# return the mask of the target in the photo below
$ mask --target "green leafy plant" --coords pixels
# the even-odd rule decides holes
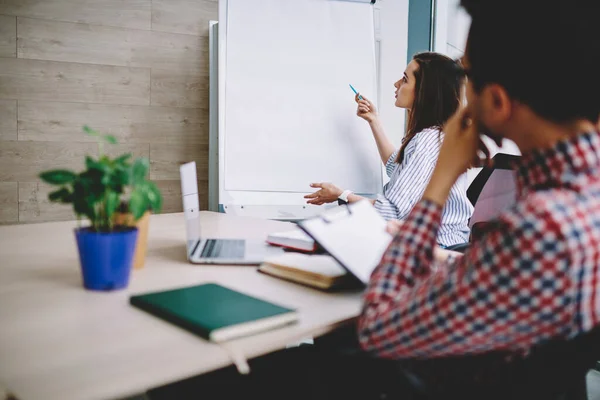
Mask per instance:
[[[91,229],[98,232],[109,232],[115,230],[113,219],[115,212],[125,204],[126,211],[131,213],[136,221],[149,209],[159,213],[162,207],[162,197],[160,191],[154,183],[146,180],[149,168],[149,162],[147,158],[139,158],[132,161],[132,154],[124,154],[115,158],[111,158],[104,154],[104,144],[117,144],[116,137],[109,135],[102,135],[85,125],[83,129],[87,134],[96,138],[99,149],[99,156],[96,160],[90,156],[85,156],[85,170],[79,173],[63,169],[58,169],[42,172],[39,176],[44,182],[60,187],[49,194],[49,200],[53,202],[73,205],[74,211],[79,220],[84,215],[91,223]]]

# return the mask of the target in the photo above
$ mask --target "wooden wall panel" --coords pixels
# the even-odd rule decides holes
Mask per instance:
[[[151,86],[152,84],[151,104],[158,106],[203,108],[208,109],[209,93],[209,77],[178,74],[171,71],[157,70],[152,69]]]
[[[133,159],[137,158],[144,157],[149,159],[150,153],[150,144],[118,144],[116,145],[104,145],[104,153],[110,157],[117,157],[127,153],[131,153]]]
[[[179,180],[162,180],[160,181],[155,181],[163,196],[163,208],[162,212],[164,213],[183,212],[181,189],[181,184]],[[209,183],[205,180],[199,180],[198,184],[200,207],[202,209],[206,209],[208,200],[208,195],[207,188]]]
[[[192,161],[196,161],[197,171],[197,176],[199,180],[207,179],[208,173],[208,145],[190,145],[186,146],[177,144],[173,145],[160,145],[150,144],[150,155],[151,167],[150,178],[153,180],[176,180],[180,178],[179,165]]]
[[[156,185],[160,190],[162,194],[163,198],[163,208],[162,212],[166,213],[175,212],[179,212],[183,211],[182,203],[181,190],[181,184],[179,180],[165,180],[161,181],[155,181]]]
[[[5,140],[17,140],[17,100],[0,100],[0,141]]]
[[[68,142],[75,141],[86,142],[95,140],[82,132],[82,126],[87,125],[103,133],[115,135],[120,143],[153,143],[208,144],[208,112],[203,109],[109,105],[75,103],[20,101],[18,126],[19,140]],[[0,115],[4,115],[2,111],[2,103],[0,100]]]
[[[52,203],[48,200],[48,194],[57,188],[38,181],[38,182],[19,182],[18,199],[19,222],[28,222],[26,223],[64,220],[72,220],[76,218],[71,205]]]
[[[201,208],[206,210],[208,194],[208,21],[218,19],[218,0],[0,0],[0,207],[0,223],[49,221],[74,218],[71,207],[48,203],[47,196],[53,188],[39,180],[38,175],[43,170],[59,168],[82,170],[85,154],[97,155],[98,147],[93,138],[82,133],[83,124],[102,132],[116,136],[119,144],[115,146],[105,145],[105,152],[113,157],[130,151],[136,157],[148,157],[150,161],[150,176],[162,191],[166,202],[163,212],[177,212],[182,210],[179,176],[179,164],[193,160],[197,162]]]
[[[0,57],[16,57],[16,17],[0,15]]]
[[[99,26],[94,25],[18,18],[18,57],[20,58],[135,67],[149,67],[176,71],[191,74],[208,74],[208,39],[204,37]]]
[[[1,0],[0,5],[0,14],[49,20],[87,23],[101,25],[123,27],[135,29],[151,29],[151,0]]]
[[[0,181],[15,181],[19,182],[34,181],[39,181],[38,175],[42,171],[49,169],[54,169],[63,168],[80,170],[83,166],[85,154],[97,154],[97,146],[93,143],[60,143],[38,142],[6,141],[0,143]]]
[[[152,30],[159,31],[200,35],[208,35],[208,26],[209,20],[218,20],[218,0],[153,0],[152,5]]]
[[[171,71],[178,74],[184,74],[198,76],[208,76],[209,72],[209,44],[208,37],[158,32],[152,32],[149,39],[149,44],[141,50],[147,53],[140,52],[138,63],[149,63],[153,70]]]
[[[89,65],[48,61],[0,58],[0,99],[12,99],[58,101],[143,105],[149,104],[149,88],[150,70],[143,68],[133,68],[98,65]]]
[[[0,224],[14,223],[18,221],[18,182],[0,182]]]

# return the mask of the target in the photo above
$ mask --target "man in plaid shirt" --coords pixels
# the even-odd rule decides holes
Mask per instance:
[[[364,307],[359,320],[359,342],[366,351],[389,359],[430,359],[504,352],[515,358],[524,358],[537,346],[551,339],[572,339],[598,326],[600,321],[600,138],[597,125],[600,114],[600,39],[595,19],[600,15],[598,1],[545,2],[521,0],[461,0],[472,18],[464,64],[468,76],[467,91],[468,106],[457,113],[445,128],[445,137],[436,168],[423,197],[402,225],[389,227],[395,237],[372,276],[364,298]],[[440,260],[436,255],[436,238],[444,205],[453,183],[471,164],[479,148],[481,131],[500,144],[502,138],[512,139],[523,153],[516,166],[518,194],[517,202],[488,227],[481,237],[476,238],[462,257]]]

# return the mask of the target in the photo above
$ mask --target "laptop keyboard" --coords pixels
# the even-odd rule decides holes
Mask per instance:
[[[204,247],[200,256],[202,258],[243,258],[245,253],[245,240],[213,239],[208,239]]]

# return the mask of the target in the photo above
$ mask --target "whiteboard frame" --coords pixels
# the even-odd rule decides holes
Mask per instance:
[[[245,216],[249,216],[280,220],[295,221],[312,217],[335,205],[317,206],[298,203],[298,199],[303,193],[251,191],[236,191],[226,190],[224,185],[225,173],[225,138],[219,132],[225,132],[225,89],[227,70],[226,60],[227,48],[227,20],[228,0],[220,0],[219,5],[219,21],[209,21],[209,73],[210,77],[209,102],[209,210]],[[379,7],[376,2],[373,6],[376,59],[376,103],[379,103],[381,68],[381,31],[378,20],[375,16],[379,11]],[[360,194],[372,198],[382,191],[386,178],[385,169],[381,167],[381,188],[378,193]]]

